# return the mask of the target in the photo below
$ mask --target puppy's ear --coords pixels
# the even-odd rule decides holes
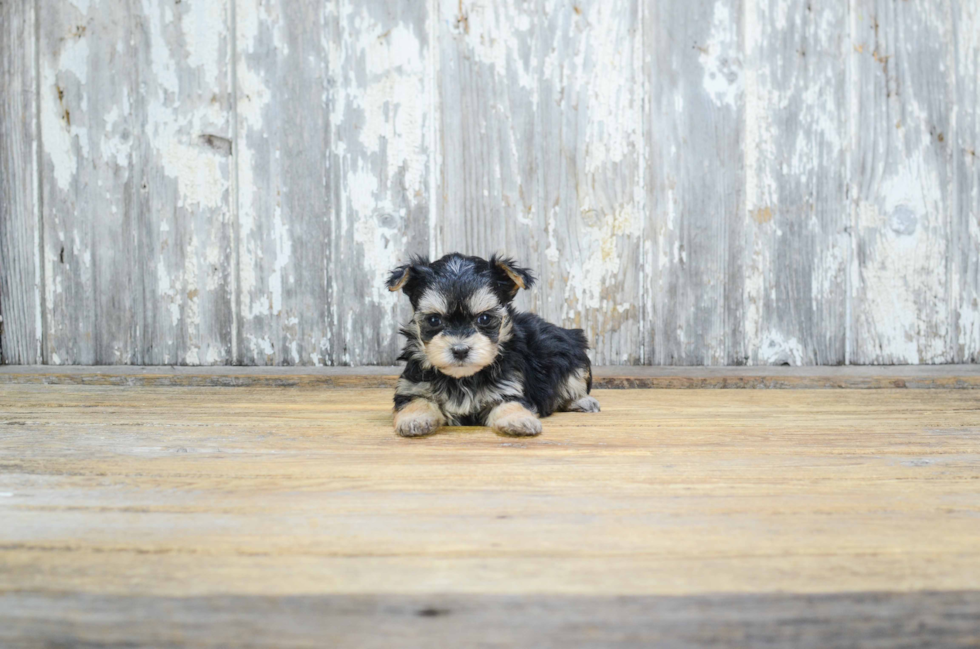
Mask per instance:
[[[499,286],[504,289],[505,294],[513,298],[519,289],[529,289],[533,284],[535,279],[530,269],[519,267],[513,259],[496,255],[493,255],[490,260],[491,268],[495,274],[495,278]]]
[[[411,264],[407,264],[398,267],[392,270],[386,284],[389,291],[395,292],[403,288],[409,280],[411,272]]]
[[[431,272],[428,259],[420,256],[413,256],[409,262],[392,270],[386,283],[388,290],[393,292],[401,290],[415,303],[415,299],[426,278]]]

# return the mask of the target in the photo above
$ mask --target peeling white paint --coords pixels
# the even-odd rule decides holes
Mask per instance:
[[[271,301],[267,292],[258,290],[259,280],[255,272],[265,251],[256,237],[256,229],[260,216],[257,212],[259,205],[256,181],[256,159],[250,141],[267,136],[264,121],[265,111],[270,107],[272,96],[270,85],[263,77],[264,71],[259,67],[253,65],[252,58],[261,44],[259,40],[261,28],[269,31],[273,43],[284,44],[280,26],[275,16],[267,13],[274,10],[273,4],[263,6],[258,2],[241,2],[236,5],[236,26],[238,42],[237,67],[238,147],[235,153],[238,159],[238,214],[241,244],[239,270],[239,290],[242,297],[243,317],[250,319],[268,313]],[[250,347],[255,355],[256,346],[253,341]]]
[[[365,10],[359,20],[361,32],[358,54],[363,54],[365,64],[366,86],[351,85],[345,88],[346,99],[363,111],[359,139],[366,152],[378,152],[384,143],[388,163],[387,176],[394,179],[404,170],[404,186],[409,194],[424,191],[427,180],[425,174],[428,161],[424,148],[426,103],[426,94],[423,86],[425,53],[417,37],[405,25],[397,25],[384,33],[381,26],[369,19]]]
[[[190,208],[217,208],[223,206],[227,195],[228,185],[224,169],[216,155],[204,149],[199,145],[190,145],[179,142],[175,133],[171,138],[163,137],[166,143],[160,151],[160,160],[167,175],[175,179],[178,183],[179,205]],[[164,123],[158,122],[158,126],[163,127]]]
[[[586,40],[579,48],[577,65],[581,71],[581,78],[567,80],[570,89],[578,86],[587,98],[586,108],[588,116],[585,137],[585,172],[591,174],[609,170],[614,164],[635,159],[635,151],[640,145],[641,135],[636,128],[642,123],[636,116],[640,108],[634,74],[637,69],[632,58],[633,53],[628,26],[622,19],[623,8],[615,2],[594,2],[588,12],[588,28]]]
[[[84,39],[66,41],[57,68],[53,68],[45,61],[42,65],[41,104],[41,128],[44,135],[43,148],[52,165],[56,183],[62,191],[69,192],[76,173],[79,158],[89,158],[88,128],[84,126],[84,107],[87,103],[84,85],[87,75],[88,42]],[[73,122],[69,125],[70,115],[66,112],[76,90],[80,93],[79,104],[82,108],[82,115],[76,111]],[[64,72],[70,72],[72,76],[67,76]]]
[[[399,296],[388,291],[385,285],[388,271],[396,265],[402,252],[395,243],[400,240],[397,227],[398,219],[390,219],[387,226],[374,212],[376,208],[382,209],[391,205],[377,205],[373,198],[377,189],[377,178],[365,169],[348,174],[347,185],[351,193],[351,202],[354,213],[353,224],[354,241],[359,244],[363,256],[364,270],[373,277],[368,282],[371,302],[378,305],[395,302]]]
[[[529,91],[533,107],[537,105],[538,93],[535,78],[537,72],[531,62],[524,55],[528,48],[522,46],[522,41],[535,24],[532,15],[527,12],[527,4],[513,0],[466,0],[460,4],[457,0],[442,0],[441,15],[455,23],[455,30],[462,35],[472,58],[490,67],[500,79],[512,79],[522,91]],[[551,9],[557,10],[552,4]]]
[[[800,366],[804,364],[805,354],[803,347],[799,340],[794,337],[786,337],[776,331],[770,331],[762,338],[758,351],[758,356],[763,364]]]
[[[225,29],[215,34],[215,26],[226,25],[226,4],[218,0],[210,0],[206,2],[191,2],[178,5],[183,14],[181,21],[181,29],[185,42],[187,65],[194,68],[200,68],[205,79],[218,79],[222,72],[218,65],[226,60],[225,48],[228,35]]]
[[[969,104],[953,105],[946,149],[935,143],[933,98],[915,96],[916,63],[899,60],[926,41],[947,54],[928,64],[939,78],[970,79],[980,38],[973,5],[925,14],[914,2],[898,28],[882,16],[881,60],[852,82],[875,82],[880,73],[903,92],[880,102],[852,88],[848,115],[840,115],[838,49],[858,68],[875,57],[869,44],[843,42],[835,13],[817,5],[808,13],[786,0],[744,0],[742,16],[732,15],[733,3],[712,2],[709,22],[693,25],[685,64],[669,71],[685,75],[652,109],[644,107],[645,85],[661,73],[654,43],[645,43],[644,6],[615,2],[430,0],[424,23],[398,17],[396,6],[347,1],[325,4],[322,41],[292,41],[289,6],[255,0],[236,4],[238,137],[231,161],[199,142],[203,133],[232,138],[228,115],[229,5],[225,2],[165,4],[142,1],[137,33],[102,51],[106,29],[59,35],[42,54],[40,111],[45,185],[55,196],[44,204],[51,230],[42,259],[46,304],[93,298],[87,278],[107,267],[86,232],[86,210],[121,222],[125,208],[118,188],[143,166],[153,170],[147,191],[154,211],[150,296],[164,321],[156,332],[167,361],[221,363],[230,352],[204,337],[224,285],[229,256],[229,170],[238,166],[242,317],[263,319],[264,330],[242,339],[260,362],[370,361],[377,331],[394,331],[400,302],[382,286],[388,269],[405,259],[407,226],[429,236],[430,253],[459,245],[497,245],[496,227],[545,269],[534,300],[598,336],[632,346],[631,336],[647,337],[647,322],[628,321],[643,306],[632,299],[637,249],[642,251],[642,287],[670,291],[677,274],[699,260],[683,237],[702,236],[687,223],[692,205],[717,205],[691,196],[691,165],[702,163],[710,175],[716,160],[689,162],[695,153],[681,133],[650,161],[659,175],[647,192],[645,128],[657,137],[688,122],[724,135],[729,114],[743,114],[745,187],[717,187],[745,204],[737,239],[724,242],[742,267],[742,339],[717,341],[719,349],[736,343],[755,363],[802,363],[811,359],[813,342],[775,316],[787,235],[819,240],[801,311],[827,309],[822,299],[850,281],[860,361],[929,362],[945,360],[957,341],[965,355],[980,349],[980,305],[971,297],[978,263],[965,254],[950,266],[948,245],[974,246],[980,239],[979,217],[958,215],[978,205],[975,166],[953,170],[976,127]],[[279,202],[291,179],[280,177],[287,152],[275,111],[286,96],[285,54],[300,45],[308,63],[329,75],[318,110],[329,111],[329,141],[321,159],[331,178],[319,191],[330,192],[337,275],[323,277],[342,309],[297,313],[290,292],[296,284],[300,233]],[[858,143],[860,110],[902,116],[855,165],[870,170],[851,185],[856,231],[848,235],[807,202],[826,200],[818,176],[839,173],[834,155]],[[454,146],[453,119],[462,99],[481,101],[479,116],[463,126],[486,146],[452,158],[465,171],[441,169],[442,136]],[[139,89],[121,83],[117,95],[94,94],[105,73],[90,65],[108,52],[123,57],[139,52]],[[445,194],[464,194],[461,231],[501,214],[507,219],[458,238],[445,233]],[[715,303],[716,277],[686,304],[705,311],[727,306]],[[690,324],[663,322],[685,346],[705,336]],[[109,341],[104,352],[125,363],[132,356],[124,342]],[[597,352],[606,362],[629,359],[629,353],[605,343]],[[465,96],[443,85],[460,74],[473,76]],[[644,232],[647,194],[656,205],[655,225]],[[86,17],[101,9],[87,0],[68,0]],[[51,361],[77,362],[83,355],[60,348]],[[803,42],[809,59],[794,64],[792,47]],[[70,248],[69,260],[58,260],[60,241]],[[846,253],[851,236],[857,243],[853,260]],[[870,16],[861,16],[860,30],[870,30]],[[952,221],[970,233],[946,231]],[[428,225],[409,220],[428,212]]]
[[[710,34],[706,43],[699,47],[701,54],[699,59],[704,71],[702,83],[705,90],[715,103],[735,107],[742,90],[742,68],[740,58],[738,33],[739,21],[732,17],[727,2],[715,2]],[[747,24],[746,33],[753,34],[752,28]],[[754,13],[747,10],[746,15]]]
[[[147,22],[147,31],[150,37],[150,61],[154,82],[167,93],[171,93],[170,100],[173,100],[180,90],[175,61],[165,38],[165,25],[160,14],[159,5],[152,0],[142,0],[142,12]]]
[[[583,206],[583,218],[580,237],[583,247],[581,265],[571,265],[565,291],[566,309],[579,311],[609,309],[610,288],[616,286],[622,271],[622,261],[621,252],[624,248],[623,239],[631,237],[639,237],[642,231],[642,219],[638,218],[627,205],[615,214],[598,214]]]
[[[268,281],[268,289],[271,301],[270,310],[273,315],[281,315],[282,309],[282,291],[285,281],[283,277],[283,271],[291,262],[292,246],[289,228],[283,221],[281,211],[277,205],[273,215],[273,225],[272,238],[275,245],[275,258],[273,262],[273,270]]]

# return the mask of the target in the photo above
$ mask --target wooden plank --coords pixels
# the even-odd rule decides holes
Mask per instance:
[[[739,27],[742,5],[738,0],[699,0],[682,4],[666,0],[649,3],[644,14],[644,41],[650,54],[646,77],[650,88],[646,130],[648,153],[646,188],[650,210],[645,236],[647,277],[644,286],[649,312],[647,319],[647,362],[660,365],[711,365],[744,364],[748,359],[743,350],[743,262],[742,258],[745,175],[742,150],[744,141],[743,40]]]
[[[432,170],[425,131],[430,128],[427,16],[424,3],[398,3],[341,3],[320,7],[249,1],[238,8],[239,137],[243,147],[240,171],[242,363],[264,365],[393,363],[398,354],[397,327],[408,306],[385,289],[386,273],[413,251],[427,251],[429,174]]]
[[[852,143],[851,178],[853,204],[854,250],[851,317],[852,347],[849,357],[851,363],[939,363],[951,360],[948,266],[951,207],[948,186],[953,177],[950,161],[950,116],[954,89],[951,84],[952,40],[947,3],[930,0],[913,0],[897,3],[886,0],[860,0],[852,5],[851,33]]]
[[[594,388],[696,389],[870,389],[893,388],[929,389],[980,389],[980,365],[963,365],[808,367],[731,367],[725,368],[634,366],[594,366]],[[398,366],[326,367],[201,367],[77,366],[73,367],[25,366],[0,366],[0,384],[91,385],[146,386],[298,387],[321,388],[325,387],[394,388],[401,370]]]
[[[232,250],[234,209],[232,202],[233,148],[233,96],[231,10],[230,0],[183,0],[173,3],[147,3],[137,17],[140,64],[133,86],[126,91],[140,111],[142,139],[137,166],[141,173],[139,201],[134,214],[140,255],[135,260],[143,283],[133,291],[142,292],[144,313],[138,336],[140,363],[202,365],[233,363],[232,330],[234,319]]]
[[[956,336],[952,358],[954,362],[980,362],[980,158],[980,35],[980,9],[975,2],[957,0],[951,4],[951,18],[955,58],[951,67],[954,71],[953,119],[955,136],[951,140],[953,173],[952,200],[953,214],[949,248],[951,259],[950,296],[951,336]]]
[[[975,590],[980,578],[980,550],[975,543],[980,499],[976,487],[980,402],[967,391],[597,391],[603,412],[592,415],[560,413],[547,419],[541,438],[515,440],[481,428],[455,428],[425,439],[398,439],[391,431],[390,391],[114,387],[13,385],[0,391],[0,566],[0,593],[154,597],[449,594],[586,596],[909,592]]]
[[[411,309],[405,296],[387,291],[386,282],[390,269],[407,260],[409,252],[426,253],[429,247],[431,189],[436,168],[430,133],[434,130],[434,72],[431,60],[431,3],[409,0],[360,2],[345,0],[339,3],[334,18],[334,59],[331,63],[331,144],[332,197],[336,206],[331,237],[335,262],[330,277],[333,298],[331,363],[344,365],[393,364],[400,352],[399,325],[410,319]]]
[[[980,605],[979,591],[863,593],[804,595],[706,595],[682,597],[644,596],[617,597],[537,595],[362,595],[154,597],[71,594],[8,593],[0,595],[0,642],[16,647],[82,646],[235,647],[439,647],[450,637],[454,647],[529,646],[546,648],[655,646],[660,648],[749,647],[820,649],[843,644],[850,647],[974,647],[980,626],[975,613]]]
[[[142,8],[114,0],[75,3],[67,0],[42,0],[41,51],[40,97],[45,257],[44,261],[46,342],[43,360],[52,363],[215,363],[229,360],[231,310],[228,273],[222,261],[230,247],[229,74],[227,4],[193,1]]]
[[[291,3],[248,0],[236,3],[238,140],[238,179],[240,314],[236,360],[248,364],[322,364],[328,352],[331,295],[327,279],[332,271],[328,157],[326,152],[330,141],[327,99],[329,77],[327,68],[330,33],[324,8],[317,3]]]
[[[46,18],[40,21],[40,114],[45,296],[44,324],[46,335],[43,360],[53,364],[132,363],[140,361],[137,331],[142,323],[143,308],[138,239],[142,173],[138,148],[142,128],[138,118],[140,98],[134,92],[139,59],[135,45],[137,30],[131,4],[109,0],[75,5],[65,0],[40,0],[37,11]]]
[[[745,133],[746,196],[744,230],[745,279],[743,289],[744,353],[750,364],[837,365],[845,363],[850,218],[847,200],[846,154],[849,134],[846,67],[849,19],[847,3],[818,3],[789,0],[746,0]]]
[[[40,320],[42,279],[40,274],[37,190],[36,128],[37,116],[36,96],[37,82],[36,57],[35,4],[30,2],[7,2],[0,5],[0,103],[0,363],[39,363],[42,332]]]
[[[546,0],[500,2],[441,0],[440,5],[439,112],[442,161],[436,238],[432,247],[439,253],[456,251],[486,256],[496,251],[506,252],[533,269],[540,279],[538,286],[516,302],[563,326],[585,328],[596,363],[632,363],[641,360],[643,192],[641,33],[636,0],[557,2]]]

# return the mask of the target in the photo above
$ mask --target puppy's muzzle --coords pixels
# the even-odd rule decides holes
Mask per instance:
[[[461,361],[465,360],[469,356],[470,350],[470,346],[463,344],[455,344],[451,346],[450,350],[453,356],[456,360]]]

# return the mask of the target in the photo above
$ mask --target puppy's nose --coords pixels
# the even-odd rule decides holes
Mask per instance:
[[[469,354],[470,349],[468,345],[462,344],[456,344],[451,346],[450,350],[454,357],[458,360],[464,360]]]

